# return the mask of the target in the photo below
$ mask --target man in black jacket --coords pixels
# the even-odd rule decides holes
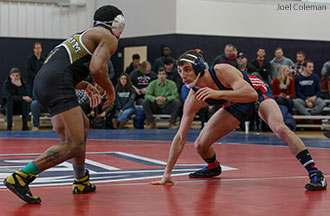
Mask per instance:
[[[140,55],[136,53],[137,54],[133,54],[132,57],[132,61],[129,66],[126,67],[125,72],[125,73],[130,74],[132,71],[137,70],[140,65]]]
[[[271,72],[271,66],[270,62],[265,59],[266,52],[264,48],[259,48],[257,52],[257,56],[255,60],[251,61],[251,64],[258,69],[257,70],[257,71],[262,79],[262,80],[268,84],[271,84],[270,76]]]
[[[33,91],[33,87],[34,79],[36,75],[42,66],[45,60],[45,57],[41,55],[42,51],[42,48],[41,43],[35,41],[33,51],[33,55],[30,56],[27,61],[26,68],[26,75],[27,87],[28,95],[31,97],[33,97],[32,93]]]
[[[15,107],[17,107],[21,109],[22,117],[22,121],[23,125],[22,130],[29,130],[27,123],[28,121],[28,109],[29,105],[32,101],[32,100],[28,95],[28,94],[25,82],[21,78],[20,70],[18,68],[14,67],[15,68],[12,68],[10,72],[10,76],[8,78],[3,84],[2,88],[3,94],[6,100],[6,106],[5,104],[6,109],[7,123],[7,130],[11,130],[12,128],[12,116],[14,112]]]

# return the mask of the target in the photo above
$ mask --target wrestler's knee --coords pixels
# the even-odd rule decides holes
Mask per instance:
[[[208,148],[201,140],[197,139],[194,143],[195,151],[199,153],[203,153],[207,151],[208,149]]]
[[[279,124],[274,125],[272,129],[274,133],[280,137],[288,136],[286,135],[291,132],[289,128],[283,123],[279,123]]]
[[[86,149],[84,140],[75,140],[70,146],[70,153],[73,157],[81,154],[85,153],[85,151]]]

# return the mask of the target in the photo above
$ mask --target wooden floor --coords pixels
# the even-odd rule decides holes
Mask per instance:
[[[194,148],[193,142],[201,130],[191,130],[187,137],[187,142],[177,165],[172,172],[173,180],[178,184],[174,186],[156,186],[148,184],[161,178],[167,160],[170,143],[177,130],[157,129],[159,130],[90,130],[87,143],[86,166],[91,172],[91,180],[97,187],[96,192],[82,195],[73,195],[71,191],[73,176],[71,161],[67,161],[40,174],[36,180],[31,184],[31,191],[42,198],[41,205],[28,205],[13,194],[0,183],[0,215],[11,216],[22,215],[41,216],[45,215],[78,216],[100,215],[123,216],[189,216],[193,215],[204,216],[265,216],[291,215],[318,216],[328,216],[330,211],[330,194],[327,190],[315,192],[305,191],[304,186],[309,180],[306,171],[291,153],[286,145],[274,136],[252,133],[233,132],[217,141],[213,146],[222,165],[223,171],[220,176],[210,179],[189,179],[188,174],[202,168],[206,165],[199,157]],[[57,144],[59,140],[55,132],[46,130],[40,131],[0,131],[0,182],[13,171],[22,167],[52,145]],[[328,139],[310,138],[302,138],[317,164],[327,178],[330,178],[330,144]]]

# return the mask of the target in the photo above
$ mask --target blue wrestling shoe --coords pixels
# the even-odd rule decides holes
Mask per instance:
[[[206,167],[193,173],[190,173],[189,176],[191,178],[209,178],[217,176],[221,174],[222,170],[219,162],[219,165],[216,167],[212,169],[208,169],[208,167]]]
[[[74,194],[81,194],[85,193],[94,192],[96,190],[96,186],[93,184],[89,182],[89,172],[90,171],[86,170],[86,175],[84,177],[80,178],[79,179],[75,178],[73,183],[72,192]]]
[[[36,178],[36,176],[32,174],[27,174],[21,171],[16,171],[11,175],[7,177],[4,181],[4,185],[20,198],[26,202],[30,204],[37,204],[41,203],[41,199],[37,196],[33,196],[30,190],[28,185]]]
[[[305,185],[305,189],[306,189],[310,191],[316,191],[326,189],[327,185],[327,183],[325,177],[324,177],[322,172],[318,170],[315,171],[309,174],[310,182]]]

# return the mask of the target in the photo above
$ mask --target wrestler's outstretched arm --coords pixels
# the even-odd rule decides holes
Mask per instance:
[[[184,107],[183,114],[178,131],[172,141],[168,158],[168,160],[162,179],[159,181],[151,182],[151,184],[156,185],[160,185],[169,184],[173,185],[175,184],[171,177],[171,172],[175,165],[177,160],[181,153],[184,147],[186,141],[186,137],[188,133],[195,116],[196,112],[201,108],[208,105],[204,101],[197,101],[195,92],[191,90],[185,102]]]

